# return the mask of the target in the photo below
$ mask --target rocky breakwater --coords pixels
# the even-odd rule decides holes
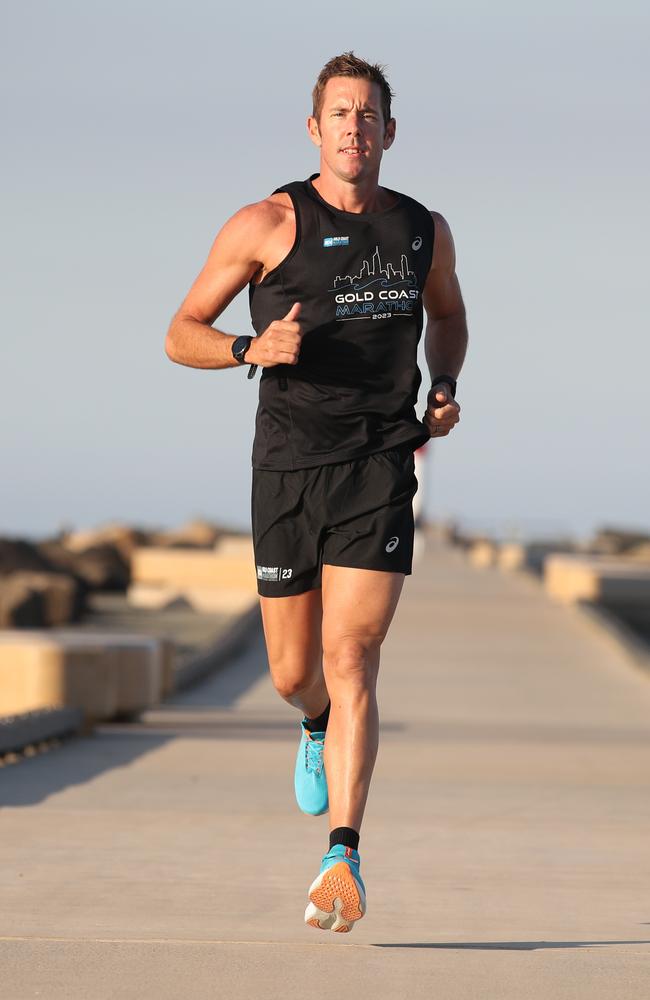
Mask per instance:
[[[138,532],[125,529],[87,533],[83,544],[73,535],[60,535],[37,543],[18,538],[0,538],[0,628],[48,627],[81,620],[87,607],[88,595],[94,591],[126,591],[130,580],[129,546],[134,547]]]

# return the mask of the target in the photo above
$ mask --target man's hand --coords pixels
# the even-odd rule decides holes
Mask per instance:
[[[453,397],[448,383],[441,382],[429,391],[427,402],[427,408],[422,421],[432,437],[439,437],[446,436],[460,419],[460,407]]]
[[[302,337],[304,332],[297,320],[301,310],[301,304],[296,301],[283,319],[274,321],[258,336],[252,339],[250,346],[246,352],[245,363],[259,365],[263,367],[270,367],[280,364],[297,364],[299,355]]]

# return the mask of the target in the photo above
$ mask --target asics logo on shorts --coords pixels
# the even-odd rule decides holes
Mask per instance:
[[[392,536],[389,540],[385,547],[385,552],[389,553],[393,552],[397,547],[399,543],[399,539],[398,536]]]

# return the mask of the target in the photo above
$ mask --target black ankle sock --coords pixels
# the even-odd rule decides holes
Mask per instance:
[[[305,717],[305,724],[307,729],[311,732],[317,732],[326,731],[330,710],[331,702],[329,701],[324,711],[318,717],[313,719]]]
[[[356,830],[346,827],[340,827],[330,831],[330,842],[329,846],[331,851],[333,845],[340,844],[358,851],[360,834]]]

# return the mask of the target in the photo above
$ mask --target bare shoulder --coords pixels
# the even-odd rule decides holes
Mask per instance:
[[[430,213],[434,222],[435,239],[448,242],[453,242],[453,239],[450,226],[446,218],[439,211],[430,210]]]
[[[247,245],[266,238],[275,231],[284,226],[293,218],[293,210],[291,200],[287,194],[279,193],[270,196],[257,202],[245,205],[233,214],[226,222],[222,228],[221,233],[225,236],[243,240]]]
[[[446,218],[439,211],[429,210],[434,223],[434,250],[432,262],[432,269],[439,268],[454,269],[455,265],[455,246],[450,226]]]
[[[263,199],[245,206],[232,218],[240,217],[242,222],[269,228],[275,227],[284,223],[288,217],[294,215],[293,204],[287,192],[277,192]]]
[[[248,273],[248,279],[257,283],[289,253],[295,239],[296,227],[293,207],[289,194],[279,193],[241,207],[222,225],[213,242],[208,261],[209,267],[218,268],[232,265],[244,267]]]
[[[186,315],[211,325],[235,296],[250,282],[258,283],[289,251],[294,241],[295,225],[289,195],[272,195],[260,201],[243,206],[224,223],[216,236],[204,265],[178,310],[177,315]]]
[[[257,259],[261,265],[253,280],[258,283],[287,256],[293,245],[296,235],[296,226],[295,213],[292,200],[286,192],[278,192],[241,210],[240,231],[244,240],[250,245],[254,245],[257,251]]]

